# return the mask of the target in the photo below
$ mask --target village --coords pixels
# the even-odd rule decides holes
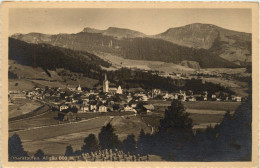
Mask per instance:
[[[193,91],[190,90],[186,91],[179,90],[179,92],[173,93],[169,93],[165,91],[158,89],[153,89],[149,91],[146,91],[140,88],[132,88],[128,90],[124,89],[120,85],[112,87],[108,79],[106,73],[104,76],[103,87],[99,89],[83,90],[79,84],[76,88],[73,88],[68,86],[65,88],[51,88],[47,87],[43,88],[35,88],[31,90],[21,91],[9,91],[9,102],[15,99],[29,99],[38,101],[44,104],[49,105],[52,111],[57,112],[57,119],[60,121],[69,121],[69,122],[78,120],[77,114],[83,113],[87,114],[89,113],[93,113],[126,112],[135,114],[148,114],[154,111],[155,109],[154,105],[151,102],[151,100],[161,100],[166,101],[176,99],[184,102],[207,101],[227,101],[240,102],[246,99],[239,96],[230,95],[232,96],[216,93],[212,94],[208,94],[207,89],[199,94],[193,94]]]

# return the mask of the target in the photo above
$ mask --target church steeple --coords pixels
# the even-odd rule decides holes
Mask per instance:
[[[107,78],[107,73],[105,73],[105,79],[104,79],[106,82]]]
[[[105,72],[105,78],[103,82],[103,92],[105,93],[109,92],[109,81],[107,79],[107,75]]]

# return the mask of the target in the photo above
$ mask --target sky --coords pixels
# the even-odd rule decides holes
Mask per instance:
[[[83,30],[84,27],[89,27],[103,30],[109,27],[113,27],[126,28],[142,32],[148,35],[160,34],[170,28],[184,26],[193,23],[201,23],[212,24],[232,30],[243,32],[251,33],[252,29],[251,13],[251,9],[171,9],[103,9],[84,8],[74,9],[65,8],[61,9],[55,8],[40,8],[35,9],[23,8],[14,8],[9,10],[9,34],[20,33],[25,33],[36,32],[48,34],[69,33],[77,33]]]

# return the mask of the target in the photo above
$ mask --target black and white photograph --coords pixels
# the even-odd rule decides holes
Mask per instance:
[[[1,111],[7,114],[8,162],[22,163],[31,162],[80,162],[221,162],[252,162],[253,154],[253,125],[253,96],[258,93],[253,92],[253,76],[252,62],[257,55],[253,55],[253,33],[252,8],[173,8],[92,8],[88,7],[72,8],[68,6],[63,8],[47,7],[43,5],[36,8],[8,8],[8,48],[7,52],[8,72],[8,111]],[[258,113],[255,120],[258,125]],[[254,105],[258,109],[258,103]]]

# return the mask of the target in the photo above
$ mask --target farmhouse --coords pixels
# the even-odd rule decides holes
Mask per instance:
[[[76,114],[74,114],[74,113],[70,111],[71,112],[64,113],[66,112],[60,112],[58,115],[58,119],[61,121],[69,121],[69,122],[77,120],[76,119]]]

